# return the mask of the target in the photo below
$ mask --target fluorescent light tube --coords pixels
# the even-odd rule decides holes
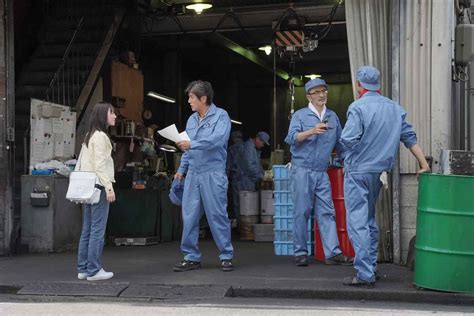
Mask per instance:
[[[175,103],[176,101],[175,99],[158,93],[153,91],[149,91],[147,94],[147,96],[162,100],[163,101],[171,103]]]

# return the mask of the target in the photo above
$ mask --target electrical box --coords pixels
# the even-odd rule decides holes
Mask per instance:
[[[459,175],[474,176],[474,151],[450,150],[442,150],[440,157],[440,172],[443,174],[455,175]]]
[[[474,59],[474,24],[460,24],[456,26],[455,35],[455,63],[459,65],[466,65]]]
[[[29,252],[50,252],[63,251],[77,248],[82,226],[82,218],[81,205],[70,202],[65,197],[69,182],[68,178],[60,176],[46,176],[24,175],[21,178],[21,243],[28,246]]]

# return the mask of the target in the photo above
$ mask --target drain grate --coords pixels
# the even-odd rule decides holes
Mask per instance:
[[[125,290],[119,297],[140,298],[172,299],[182,299],[217,298],[221,298],[225,297],[231,286],[207,285],[170,285],[148,284],[141,284],[136,285],[132,285]]]
[[[127,283],[76,283],[55,282],[53,283],[35,283],[27,285],[22,288],[16,293],[22,295],[42,295],[65,296],[98,296],[117,297],[123,290],[127,288],[129,284]]]

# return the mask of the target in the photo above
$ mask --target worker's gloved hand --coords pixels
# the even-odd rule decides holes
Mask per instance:
[[[386,190],[388,189],[388,175],[386,171],[382,172],[380,176],[380,180],[382,183],[383,188]]]

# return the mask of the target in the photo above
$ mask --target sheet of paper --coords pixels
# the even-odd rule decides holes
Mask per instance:
[[[74,141],[65,141],[64,144],[63,152],[63,156],[66,158],[71,157],[74,155],[75,148],[74,143]]]
[[[48,161],[52,159],[54,155],[54,141],[51,139],[45,139],[44,148],[44,155],[42,160],[40,161]]]
[[[51,136],[53,133],[53,121],[50,119],[42,119],[43,123],[44,132],[45,136],[47,135]]]
[[[36,163],[41,162],[43,161],[44,153],[44,142],[31,141],[30,160],[30,165],[34,166]]]
[[[175,124],[173,124],[171,125],[158,131],[159,134],[164,137],[174,142],[178,142],[178,141],[182,140],[182,139],[177,129]]]
[[[190,141],[190,139],[186,131],[184,131],[178,135],[180,136],[181,140],[185,140]]]
[[[71,138],[74,136],[75,132],[75,120],[74,120],[71,118],[66,118],[64,122],[64,133],[65,137],[67,137]]]
[[[64,120],[55,118],[53,119],[52,128],[53,134],[60,134],[62,137],[62,135],[64,131],[63,125],[63,121]]]
[[[40,119],[36,121],[36,125],[35,123],[34,129],[32,129],[33,133],[33,138],[34,138],[41,142],[44,138],[45,128],[45,121],[44,119]]]
[[[61,134],[54,134],[55,145],[54,148],[54,156],[57,157],[63,157],[64,155],[64,144],[63,135]]]

